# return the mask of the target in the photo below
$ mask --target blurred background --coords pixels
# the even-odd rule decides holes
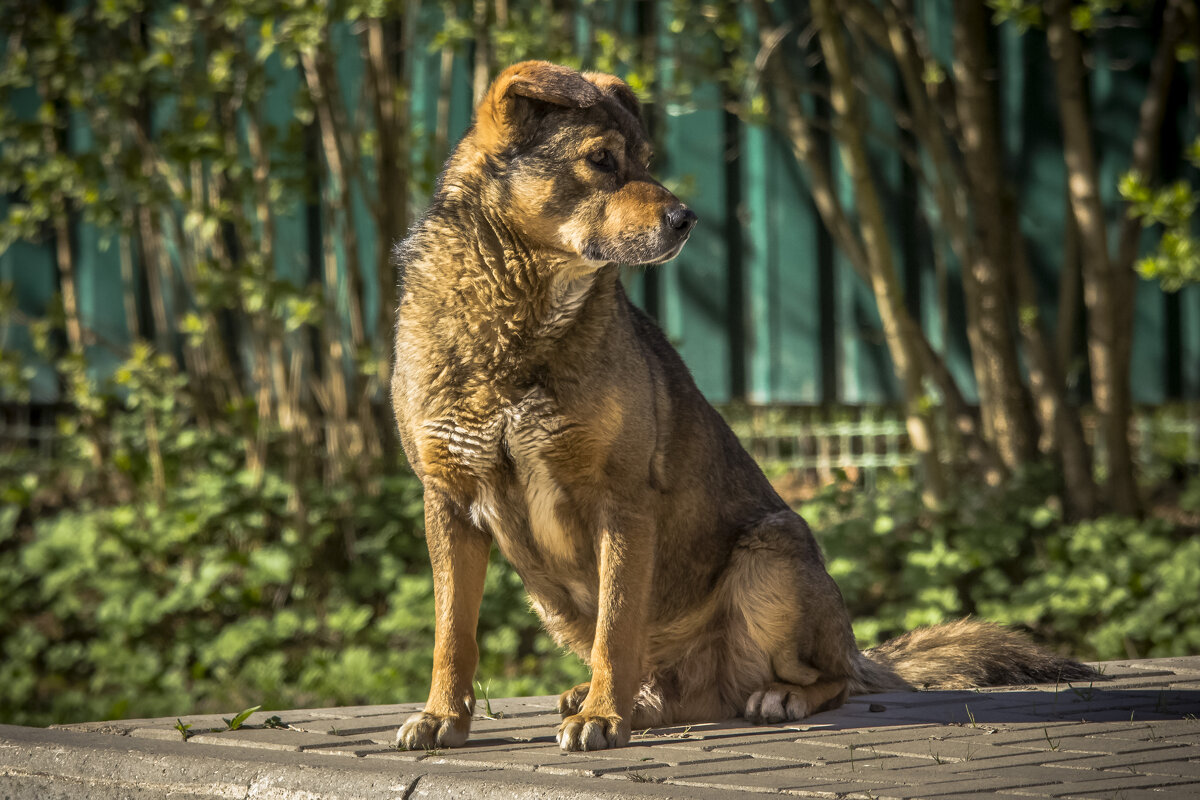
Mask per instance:
[[[679,260],[625,275],[629,294],[656,318],[780,490],[812,523],[850,606],[863,647],[912,627],[973,613],[1026,628],[1050,646],[1088,659],[1200,653],[1200,145],[1200,14],[1192,0],[896,0],[324,2],[294,0],[7,2],[0,18],[0,722],[28,724],[221,710],[422,700],[427,689],[433,639],[432,586],[422,533],[421,491],[400,453],[386,394],[396,283],[388,252],[427,202],[441,164],[470,122],[474,100],[506,64],[534,57],[623,75],[642,99],[659,175],[702,219]],[[586,674],[541,634],[514,573],[495,559],[480,624],[480,695],[558,693]]]

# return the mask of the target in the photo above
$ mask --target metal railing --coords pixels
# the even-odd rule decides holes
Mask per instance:
[[[886,407],[730,407],[721,410],[749,453],[773,471],[796,471],[817,482],[831,481],[838,471],[860,474],[914,467],[918,463],[900,410]],[[1167,465],[1200,470],[1200,403],[1139,409],[1131,425],[1133,444],[1141,465]],[[1084,412],[1084,435],[1101,456],[1105,447],[1093,412]]]
[[[798,472],[801,479],[822,482],[833,480],[839,471],[855,476],[912,468],[918,463],[900,410],[889,407],[738,407],[725,407],[721,411],[745,447],[770,473]],[[1133,444],[1141,466],[1175,466],[1200,471],[1200,403],[1139,409],[1131,425]],[[0,413],[0,449],[29,448],[46,457],[51,457],[61,437],[50,414],[37,415]],[[1104,445],[1093,413],[1084,413],[1084,435],[1102,456]]]

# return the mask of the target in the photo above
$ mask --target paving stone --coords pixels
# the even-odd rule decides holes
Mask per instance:
[[[127,735],[134,738],[151,739],[165,741],[184,741],[184,737],[178,730],[165,727],[143,727],[130,730]]]
[[[648,779],[657,780],[674,785],[719,788],[750,791],[782,791],[814,786],[824,786],[832,783],[831,776],[839,783],[857,778],[848,778],[843,772],[831,770],[827,767],[807,767],[795,766],[767,760],[748,759],[743,762],[722,764],[714,763],[688,764],[666,769],[650,769],[636,770]],[[868,785],[886,785],[886,780],[881,774],[881,780],[874,784],[864,781]]]
[[[912,707],[961,702],[970,702],[978,696],[978,692],[970,690],[928,690],[926,691],[891,692],[858,696],[850,698],[844,707],[849,708],[874,704],[881,704],[885,706]]]
[[[337,736],[351,736],[370,739],[379,743],[390,744],[395,742],[396,731],[407,715],[388,714],[375,717],[362,717],[342,718],[324,717],[291,724],[290,728],[304,732]]]
[[[1180,657],[1123,661],[1115,663],[1137,669],[1155,671],[1168,670],[1178,673],[1183,672],[1200,673],[1200,656]]]
[[[591,765],[587,769],[598,774],[614,768],[624,768],[632,764],[649,764],[666,765],[679,762],[656,757],[650,748],[637,746],[602,751],[570,753],[563,752],[552,739],[539,745],[479,747],[464,747],[441,752],[437,757],[479,765],[503,765],[510,762],[519,768],[560,767],[565,764],[586,763]]]
[[[986,736],[975,737],[931,738],[919,742],[915,741],[883,744],[874,747],[881,753],[924,757],[934,760],[939,759],[958,762],[981,761],[1003,757],[1025,756],[1029,754],[1030,750],[1006,745],[989,743]]]
[[[1071,768],[1113,771],[1152,775],[1170,776],[1200,780],[1200,761],[1186,759],[1186,755],[1200,756],[1193,748],[1184,748],[1183,751],[1158,750],[1133,756],[1128,754],[1095,756],[1072,761],[1063,765]]]
[[[898,755],[882,752],[873,746],[853,747],[848,746],[840,747],[818,746],[793,743],[774,743],[760,748],[740,750],[745,754],[761,759],[770,759],[822,767],[856,770],[868,768],[890,769],[894,770],[934,763],[934,759],[928,756]]]
[[[971,759],[952,763],[952,771],[964,773],[972,772],[1005,770],[1011,768],[1018,768],[1042,766],[1057,768],[1064,767],[1077,760],[1089,758],[1089,754],[1056,751],[1052,752],[1020,751],[1014,754],[1007,754],[985,759]]]
[[[877,800],[881,795],[881,790],[889,788],[885,785],[859,781],[839,781],[835,783],[824,783],[801,787],[792,787],[781,790],[785,796],[791,796],[815,798],[829,798],[833,800]]]
[[[1045,752],[1062,752],[1085,753],[1099,755],[1140,754],[1182,747],[1184,743],[1165,741],[1145,741],[1130,739],[1107,738],[1096,736],[1055,736],[1051,738],[1055,746],[1052,749],[1044,739],[1032,742],[1020,742],[1003,746],[1018,749],[1035,750]]]
[[[189,737],[189,743],[299,751],[315,747],[337,747],[352,743],[340,737],[283,729],[243,729],[213,733],[204,733]],[[358,743],[369,744],[368,740],[362,740]]]
[[[547,774],[595,777],[612,770],[629,769],[635,762],[597,761],[580,754],[562,754],[557,756],[526,751],[518,751],[509,753],[495,752],[472,752],[463,748],[427,758],[424,764],[433,765],[450,764],[472,768],[511,769],[530,772],[541,770]]]
[[[317,708],[296,710],[296,713],[304,714],[310,718],[322,717],[327,718],[342,718],[376,716],[388,714],[401,714],[408,715],[420,710],[424,707],[424,702],[414,703]]]
[[[791,796],[811,798],[823,798],[829,800],[878,800],[881,796],[880,791],[887,786],[857,781],[840,781],[832,784],[817,784],[812,786],[788,788],[781,791],[784,796]]]
[[[1097,780],[1057,783],[1024,788],[1021,793],[1032,796],[1074,798],[1088,798],[1095,800],[1102,798],[1126,798],[1136,791],[1147,792],[1142,796],[1153,797],[1165,800],[1169,797],[1182,797],[1195,796],[1189,792],[1197,783],[1167,777],[1145,776],[1130,776],[1121,778],[1104,778]],[[1155,794],[1148,793],[1155,790]]]
[[[365,759],[382,759],[409,762],[416,762],[423,761],[427,756],[426,751],[406,751],[393,747],[381,747],[375,750],[365,745],[361,747],[362,755]],[[358,748],[360,745],[349,745],[353,748]]]
[[[653,742],[634,742],[625,747],[612,750],[590,751],[582,754],[587,758],[598,761],[617,760],[641,763],[673,766],[681,764],[707,761],[726,760],[729,754],[708,752],[701,750],[679,749],[665,747]],[[539,748],[535,751],[531,747],[530,752],[545,752],[545,748]],[[555,748],[556,753],[563,752]]]
[[[796,731],[763,728],[756,730],[743,728],[715,732],[693,738],[683,738],[661,741],[658,745],[687,750],[713,750],[720,749],[727,750],[780,742],[795,742]]]
[[[1096,670],[1104,677],[1112,678],[1132,674],[1146,673],[1173,674],[1173,670],[1157,665],[1162,664],[1166,659],[1150,659],[1146,666],[1140,667],[1133,666],[1136,660],[1125,659],[1103,662],[1083,662]]]
[[[898,781],[914,784],[932,783],[951,780],[973,781],[993,777],[999,786],[1007,785],[1006,781],[1013,779],[1019,780],[1022,785],[1035,785],[1041,783],[1056,783],[1109,778],[1112,774],[1099,771],[1090,772],[1078,770],[1069,770],[1052,762],[1038,763],[1036,759],[1029,761],[1014,760],[1005,764],[1001,758],[986,762],[949,762],[944,764],[910,768],[896,775]]]
[[[399,728],[410,715],[403,713],[371,716],[342,718],[324,717],[296,723],[289,727],[308,732],[366,738],[381,744],[393,744]],[[543,733],[546,726],[535,718],[505,718],[497,720],[476,719],[472,721],[471,742],[486,739],[500,739],[510,742],[531,738],[538,733]]]
[[[1011,771],[1006,772],[961,778],[945,774],[932,775],[929,779],[904,786],[895,786],[888,788],[881,788],[877,793],[880,797],[899,798],[919,798],[932,797],[947,798],[961,796],[987,797],[997,793],[1013,793],[1015,790],[1047,784],[1044,776],[1021,774]]]
[[[354,741],[347,745],[331,745],[327,747],[323,745],[312,747],[304,747],[304,753],[319,753],[325,756],[345,756],[349,758],[361,758],[394,751],[395,747],[388,747],[368,741]]]
[[[1181,719],[1181,715],[1158,713],[1143,709],[1133,709],[1132,715],[1130,709],[1104,709],[1095,711],[1085,711],[1075,714],[1065,712],[1057,716],[1066,721],[1083,723],[1096,722],[1128,722],[1132,721],[1143,722],[1171,721]]]
[[[1105,800],[1111,796],[1120,800],[1172,800],[1172,798],[1194,798],[1200,795],[1200,786],[1194,784],[1180,785],[1145,788],[1134,788],[1124,787],[1116,791],[1109,790],[1095,793],[1082,793],[1064,796],[1070,798],[1077,798],[1089,800]]]
[[[1174,719],[1176,720],[1144,721],[1137,721],[1130,723],[1082,725],[1070,728],[1070,735],[1081,735],[1151,742],[1174,739],[1192,734],[1200,734],[1200,723],[1190,720]]]
[[[1180,683],[1187,683],[1189,677],[1194,680],[1200,680],[1200,675],[1194,675],[1185,672],[1183,676],[1173,672],[1163,671],[1159,672],[1131,669],[1127,672],[1117,677],[1105,676],[1101,679],[1085,682],[1077,682],[1069,685],[1075,688],[1084,688],[1090,685],[1095,688],[1111,690],[1153,688],[1168,686]]]
[[[921,743],[931,740],[964,739],[977,739],[985,740],[989,743],[996,743],[1000,739],[992,738],[1004,731],[991,726],[952,726],[933,724],[914,724],[857,732],[840,732],[836,735],[826,735],[814,737],[805,732],[798,740],[818,744],[837,744],[851,742],[861,746],[911,742]]]

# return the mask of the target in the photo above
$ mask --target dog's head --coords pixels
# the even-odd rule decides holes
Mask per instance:
[[[546,62],[530,61],[512,65],[497,77],[479,105],[471,135],[472,152],[484,161],[485,170],[497,185],[494,194],[499,214],[533,244],[593,263],[659,264],[678,255],[698,217],[648,173],[651,150],[641,119],[641,108],[629,85],[612,75],[580,72]]]

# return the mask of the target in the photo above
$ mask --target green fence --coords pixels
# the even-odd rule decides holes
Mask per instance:
[[[666,103],[655,112],[661,176],[698,212],[701,222],[680,259],[649,272],[631,271],[626,280],[633,296],[654,314],[683,354],[703,391],[716,403],[737,399],[759,404],[886,404],[899,398],[871,293],[834,249],[811,202],[804,177],[781,134],[771,126],[746,123],[728,112],[717,84],[698,84],[687,98]],[[1000,109],[1008,170],[1019,178],[1021,223],[1034,247],[1031,255],[1047,320],[1057,318],[1056,287],[1063,255],[1066,196],[1046,43],[1037,30],[1021,35],[1005,25],[996,29]],[[936,246],[915,210],[925,199],[899,153],[881,146],[876,153],[878,173],[887,186],[893,245],[904,273],[906,298],[970,399],[973,382],[965,336],[958,266],[935,259]],[[1200,286],[1169,295],[1144,280],[1138,287],[1132,379],[1137,403],[1200,399]],[[471,114],[471,45],[462,45],[448,74],[428,40],[442,25],[435,5],[421,6],[412,76],[413,208],[419,208],[429,194],[436,167],[430,142],[442,101],[453,140],[466,128]],[[1091,102],[1099,111],[1099,155],[1108,207],[1117,215],[1117,177],[1125,169],[1145,77],[1151,32],[1132,30],[1098,44]],[[106,231],[74,218],[70,243],[75,253],[81,319],[101,343],[88,353],[101,370],[126,338],[120,291],[120,243]],[[280,202],[275,266],[282,279],[304,282],[319,274],[322,208],[310,200]],[[29,315],[41,314],[58,288],[51,233],[38,240],[19,242],[0,257],[0,280],[15,283],[19,307]],[[347,108],[353,110],[363,88],[363,66],[350,41],[355,33],[343,25],[336,33],[338,79]],[[275,57],[268,63],[272,79],[264,102],[271,119],[289,119],[302,77]],[[372,318],[374,254],[382,247],[368,213],[355,213],[357,246],[366,269],[367,319]],[[612,24],[632,36],[642,35],[666,3],[612,4]],[[920,2],[936,49],[949,47],[949,0]],[[1183,104],[1175,106],[1166,129],[1172,153],[1197,127]],[[37,114],[38,96],[30,89],[15,97],[12,113]],[[1086,401],[1086,359],[1077,351],[1070,379]],[[666,62],[672,48],[688,48],[687,37],[661,30],[659,41]],[[48,369],[36,385],[35,400],[53,401],[56,389]],[[89,131],[76,124],[66,145],[77,152],[89,148]],[[298,182],[316,181],[322,164],[315,150]],[[28,346],[22,326],[9,325],[9,344]],[[585,61],[591,33],[581,24],[576,45]],[[1177,160],[1162,164],[1166,179],[1181,175],[1186,167]],[[11,198],[0,198],[0,220],[6,216]],[[849,182],[830,159],[844,192]],[[886,130],[887,110],[872,110]],[[1176,80],[1196,80],[1191,69]],[[344,261],[345,241],[334,244]]]

